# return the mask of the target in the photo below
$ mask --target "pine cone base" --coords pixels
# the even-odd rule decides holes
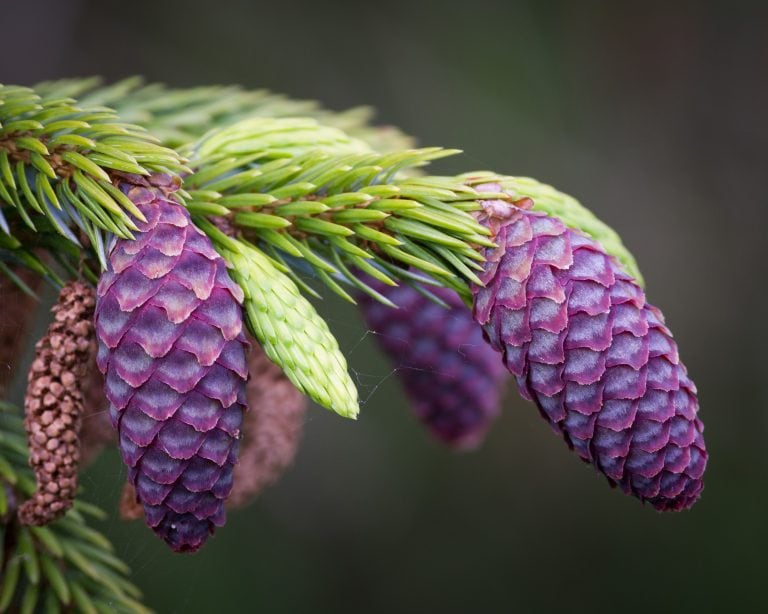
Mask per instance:
[[[104,375],[111,420],[118,431],[120,450],[149,526],[177,552],[192,552],[199,548],[216,527],[225,523],[224,501],[230,493],[245,400],[247,342],[243,334],[242,291],[228,276],[224,260],[216,253],[209,239],[192,224],[188,211],[167,196],[174,186],[160,178],[122,183],[121,188],[148,220],[137,224],[140,230],[134,241],[118,240],[110,253],[108,270],[103,274],[97,289],[96,326],[99,341],[98,366]]]
[[[707,458],[695,387],[678,356],[678,350],[660,311],[646,302],[644,292],[596,242],[565,226],[559,219],[520,209],[498,226],[497,249],[488,251],[482,287],[474,287],[474,318],[483,325],[488,342],[503,355],[504,364],[515,375],[521,395],[535,403],[542,415],[576,453],[622,489],[661,510],[681,510],[689,507],[700,497]]]
[[[500,396],[508,376],[496,353],[484,343],[482,330],[473,319],[471,312],[456,293],[449,289],[435,288],[429,289],[448,305],[448,310],[406,285],[393,287],[367,277],[366,283],[399,307],[394,309],[366,295],[358,296],[365,321],[383,350],[394,362],[399,377],[419,419],[435,438],[456,449],[467,450],[482,444],[488,430],[500,411]]]

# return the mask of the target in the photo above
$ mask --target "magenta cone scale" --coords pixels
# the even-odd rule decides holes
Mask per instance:
[[[492,219],[487,225],[497,230],[497,249],[489,250],[482,280],[486,287],[474,287],[474,314],[495,350],[501,351],[507,368],[515,375],[521,395],[535,402],[544,418],[584,460],[606,475],[611,483],[664,511],[689,508],[698,498],[703,487],[702,477],[707,459],[695,388],[679,358],[677,348],[659,310],[646,303],[643,291],[596,242],[565,226],[560,220],[535,212],[515,208],[502,223]],[[497,203],[489,202],[486,211],[492,215]]]
[[[498,414],[503,385],[508,376],[496,353],[483,341],[482,330],[473,319],[471,312],[456,293],[448,289],[430,288],[450,309],[438,305],[407,285],[392,287],[367,277],[366,283],[398,306],[396,310],[361,293],[359,300],[366,323],[376,335],[377,342],[398,367],[398,374],[420,420],[436,438],[458,449],[470,449],[480,444],[492,422]]]
[[[176,551],[196,551],[216,528],[225,522],[224,501],[230,492],[245,399],[247,341],[243,335],[242,290],[229,278],[224,260],[214,251],[209,239],[194,226],[186,209],[167,197],[174,186],[163,177],[154,177],[151,183],[138,177],[119,186],[148,220],[139,222],[135,240],[117,240],[109,255],[109,267],[98,284],[95,322],[99,342],[98,365],[104,376],[112,423],[118,429],[120,450],[149,526]]]

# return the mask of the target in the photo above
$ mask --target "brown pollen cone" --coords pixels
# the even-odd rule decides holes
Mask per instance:
[[[18,513],[20,521],[26,525],[41,525],[49,523],[64,514],[72,505],[77,487],[77,474],[80,458],[78,433],[81,427],[83,408],[83,396],[81,388],[91,354],[95,297],[94,289],[82,282],[70,282],[62,288],[57,302],[52,309],[53,319],[45,334],[35,345],[35,356],[28,374],[28,385],[25,400],[25,424],[30,452],[30,465],[35,472],[37,488],[32,497],[21,506]]]
[[[24,292],[7,277],[0,275],[0,399],[4,396],[8,385],[13,377],[16,365],[23,349],[26,333],[37,311],[38,301]],[[40,276],[26,269],[17,269],[13,272],[34,291],[38,290],[42,280]]]
[[[245,414],[242,430],[243,434],[239,461],[234,470],[234,485],[228,501],[229,507],[241,507],[249,503],[266,488],[278,480],[293,461],[301,437],[307,404],[307,399],[287,378],[279,367],[271,362],[255,340],[248,358],[250,378],[247,384],[248,410]]]
[[[138,501],[135,488],[131,482],[126,481],[123,487],[119,503],[119,513],[122,520],[129,521],[137,520],[143,518],[144,514],[143,505]]]

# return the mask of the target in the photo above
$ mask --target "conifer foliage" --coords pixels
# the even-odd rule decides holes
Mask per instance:
[[[689,508],[700,495],[706,454],[695,391],[659,312],[645,303],[639,267],[616,233],[573,198],[533,179],[480,171],[451,176],[428,174],[429,164],[460,152],[436,147],[419,148],[397,128],[372,125],[368,108],[335,113],[315,103],[237,87],[171,88],[133,78],[105,86],[97,79],[54,81],[31,87],[0,85],[0,286],[31,302],[46,284],[61,293],[61,302],[30,373],[25,434],[21,412],[4,400],[0,419],[0,610],[147,611],[109,542],[86,523],[102,513],[75,496],[78,459],[93,459],[110,438],[92,425],[108,409],[132,486],[124,503],[176,551],[195,552],[224,520],[225,505],[235,482],[235,503],[242,504],[279,476],[293,460],[304,413],[302,395],[345,418],[358,418],[360,401],[343,351],[312,301],[329,291],[354,304],[360,301],[382,330],[412,324],[402,299],[429,313],[430,326],[411,332],[419,368],[444,367],[461,398],[483,400],[475,412],[429,397],[430,387],[405,379],[422,419],[442,438],[459,447],[479,443],[499,410],[504,366],[517,378],[519,389],[578,453],[622,488],[661,510]],[[3,387],[18,368],[18,334],[8,334],[8,322],[28,331],[28,313],[14,300],[1,303]],[[97,340],[103,383],[88,365]],[[246,329],[253,336],[253,357],[247,359]],[[242,465],[237,465],[241,438],[246,443]],[[472,352],[452,347],[470,341]]]

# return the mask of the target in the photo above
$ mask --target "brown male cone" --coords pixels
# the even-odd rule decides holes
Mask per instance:
[[[254,342],[249,358],[249,369],[251,377],[246,386],[250,410],[245,416],[239,461],[234,470],[234,484],[228,503],[232,507],[240,507],[247,504],[269,486],[278,480],[293,461],[301,436],[307,403],[306,397],[294,387],[279,367],[269,360],[261,348]]]
[[[82,282],[70,282],[62,288],[57,302],[52,309],[53,319],[45,334],[35,345],[35,356],[28,374],[28,385],[25,400],[25,424],[30,452],[29,462],[35,473],[37,488],[32,497],[21,506],[18,513],[21,523],[28,525],[41,525],[49,523],[64,514],[72,505],[77,489],[77,474],[80,458],[78,434],[82,422],[83,404],[82,384],[92,352],[93,316],[95,297],[94,289]]]

